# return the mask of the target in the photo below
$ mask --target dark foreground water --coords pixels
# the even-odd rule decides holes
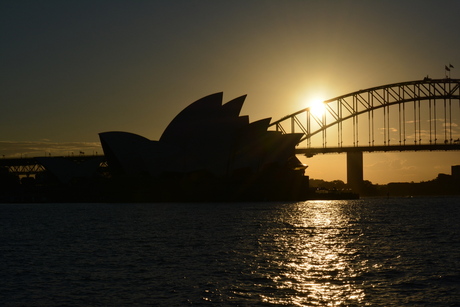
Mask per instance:
[[[346,201],[312,201],[292,203],[250,203],[88,204],[0,204],[0,306],[103,306],[126,305],[175,306],[190,305],[231,306],[377,306],[457,306],[460,302],[460,198],[413,198],[409,199],[369,199]]]

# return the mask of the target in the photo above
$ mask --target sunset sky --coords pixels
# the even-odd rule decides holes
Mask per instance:
[[[306,107],[314,97],[328,99],[358,90],[386,84],[423,79],[427,74],[432,78],[445,78],[444,65],[452,64],[451,78],[460,78],[460,1],[400,1],[330,1],[258,0],[110,1],[94,0],[40,1],[2,0],[0,4],[0,157],[56,155],[84,152],[88,154],[100,153],[98,133],[112,130],[132,132],[156,141],[176,114],[195,100],[212,93],[224,91],[224,102],[244,94],[248,95],[241,114],[249,116],[251,121],[269,117],[275,120]],[[460,164],[460,152],[419,152],[409,153],[364,154],[364,178],[375,183],[432,180],[440,173],[450,173],[450,166]],[[346,180],[345,155],[320,155],[303,161],[309,165],[306,173],[312,178],[330,180]]]

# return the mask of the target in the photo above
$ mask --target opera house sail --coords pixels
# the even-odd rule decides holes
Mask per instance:
[[[280,132],[267,130],[270,123],[270,118],[260,120],[251,123],[248,116],[239,116],[246,94],[222,105],[223,93],[216,93],[197,100],[179,113],[166,128],[157,142],[132,133],[112,131],[99,134],[103,149],[114,184],[114,197],[154,201],[224,201],[253,200],[295,200],[305,198],[308,185],[308,177],[304,176],[305,166],[295,157],[295,147],[303,134],[284,134]]]

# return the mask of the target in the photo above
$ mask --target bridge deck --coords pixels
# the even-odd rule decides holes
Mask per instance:
[[[303,154],[309,157],[313,156],[317,154],[336,153],[359,152],[375,152],[404,151],[449,151],[460,150],[460,144],[456,143],[457,144],[433,144],[405,145],[391,145],[373,146],[335,147],[313,148],[296,148],[296,154]]]
[[[0,167],[22,166],[29,165],[39,164],[39,163],[36,158],[41,158],[39,157],[24,157],[22,158],[1,158],[0,161]],[[102,155],[93,155],[89,156],[53,156],[53,158],[62,158],[70,160],[76,162],[82,162],[93,159],[93,158],[98,157],[105,157]],[[45,157],[48,158],[50,157]]]
[[[24,157],[22,158],[4,158],[0,159],[0,168],[5,168],[11,173],[18,175],[25,175],[27,176],[36,174],[44,171],[45,169],[43,165],[39,161],[39,157],[33,157],[29,158]],[[105,157],[101,155],[93,155],[91,156],[57,156],[51,158],[63,158],[72,161],[76,163],[80,163],[97,158],[101,158],[101,166],[106,166]]]

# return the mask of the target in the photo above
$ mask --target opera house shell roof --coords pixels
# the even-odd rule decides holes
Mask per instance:
[[[147,175],[153,178],[160,178],[168,174],[182,174],[205,173],[214,178],[230,178],[236,174],[244,173],[248,176],[263,172],[267,169],[280,168],[303,174],[305,168],[295,156],[295,147],[303,134],[284,134],[280,132],[267,130],[270,123],[270,118],[264,119],[250,123],[248,116],[240,116],[240,112],[246,97],[245,95],[234,99],[222,105],[223,93],[216,93],[200,99],[191,104],[179,113],[170,123],[164,131],[159,140],[153,141],[141,136],[132,133],[115,131],[99,133],[102,146],[111,172],[115,175],[130,176]]]

